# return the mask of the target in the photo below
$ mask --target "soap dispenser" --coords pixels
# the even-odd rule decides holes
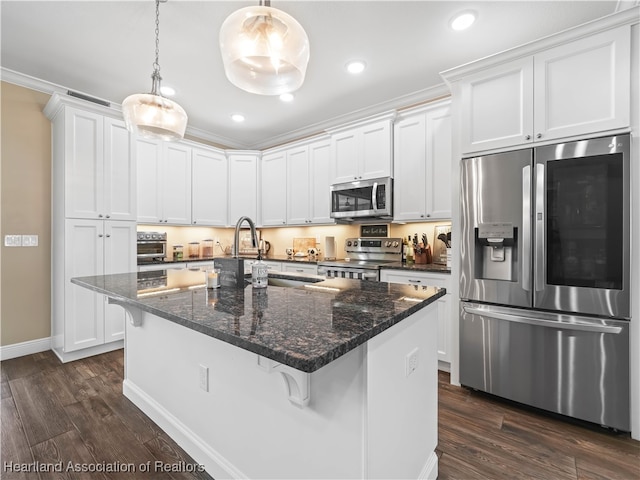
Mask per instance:
[[[262,260],[262,255],[259,249],[257,261],[252,265],[252,284],[253,288],[266,288],[268,283],[268,269],[266,264]]]

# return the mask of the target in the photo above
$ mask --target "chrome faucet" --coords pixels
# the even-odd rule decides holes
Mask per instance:
[[[232,256],[237,258],[239,254],[239,237],[240,227],[242,223],[246,220],[249,225],[251,230],[252,240],[252,245],[255,249],[259,246],[254,222],[247,216],[242,216],[244,217],[240,217],[236,224],[234,235],[234,241],[232,249]]]

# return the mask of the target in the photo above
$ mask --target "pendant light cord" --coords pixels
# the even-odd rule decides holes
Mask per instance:
[[[153,65],[155,72],[159,73],[160,69],[159,60],[159,6],[160,0],[156,0],[156,16],[155,25],[156,23],[155,34],[156,38],[155,41],[155,61]]]

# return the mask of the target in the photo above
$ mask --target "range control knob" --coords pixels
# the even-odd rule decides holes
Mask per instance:
[[[393,243],[393,247],[396,248],[399,246],[399,242],[398,241],[394,241]]]
[[[390,247],[391,246],[391,242],[390,241],[386,241],[385,244],[386,247]]]
[[[354,241],[353,244],[354,247],[357,247],[358,245],[358,241]]]
[[[147,239],[151,239],[151,235],[149,234],[145,234],[145,238]]]
[[[349,239],[348,241],[347,239],[346,244],[348,247],[352,246],[352,243]]]

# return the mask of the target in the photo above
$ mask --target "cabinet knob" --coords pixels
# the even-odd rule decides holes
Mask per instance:
[[[430,214],[425,215],[428,217],[430,217]]]
[[[101,238],[103,237],[103,234],[98,234],[98,237]]]
[[[420,216],[421,218],[425,218],[423,217],[426,215],[422,214]]]
[[[531,138],[531,136],[530,135],[526,135],[525,138],[525,140],[530,140]]]
[[[540,139],[541,137],[542,139],[542,134],[540,133],[539,132],[536,136],[536,138]]]
[[[98,218],[103,218],[103,215],[102,214],[98,214]]]
[[[193,220],[193,224],[196,224],[198,222],[194,221]]]
[[[106,237],[109,238],[111,237],[111,234],[107,234]]]
[[[109,215],[104,216],[108,219],[109,217],[110,219],[110,215]]]

